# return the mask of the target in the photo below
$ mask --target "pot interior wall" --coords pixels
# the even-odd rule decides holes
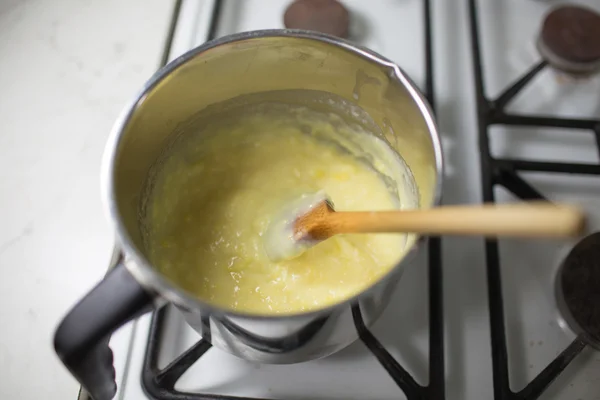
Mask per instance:
[[[436,183],[436,163],[434,149],[426,120],[406,86],[397,79],[395,70],[346,48],[313,38],[283,36],[251,37],[223,44],[196,53],[182,65],[167,67],[170,71],[147,89],[135,106],[124,126],[115,153],[112,192],[116,201],[117,210],[124,223],[127,233],[139,249],[143,250],[139,225],[140,204],[148,171],[174,132],[193,116],[210,105],[243,95],[268,91],[307,89],[327,92],[340,97],[363,109],[377,126],[383,137],[403,158],[412,172],[419,190],[420,207],[430,207],[434,200]]]

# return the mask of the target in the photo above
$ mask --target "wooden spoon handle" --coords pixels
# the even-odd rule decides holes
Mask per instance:
[[[429,209],[374,212],[333,212],[326,218],[332,234],[347,233],[392,232],[400,232],[430,234],[478,235],[494,237],[499,236],[528,237],[566,237],[579,235],[584,227],[584,216],[580,210],[573,206],[531,202],[533,203],[506,204],[504,205],[492,204],[461,206],[447,206]]]

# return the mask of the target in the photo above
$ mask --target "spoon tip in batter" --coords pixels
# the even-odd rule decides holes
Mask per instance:
[[[318,191],[317,193],[305,194],[287,204],[277,213],[264,234],[264,248],[269,258],[273,261],[280,261],[298,257],[308,249],[321,241],[310,237],[302,233],[297,231],[296,227],[298,219],[324,204],[333,209],[333,204],[324,191]]]

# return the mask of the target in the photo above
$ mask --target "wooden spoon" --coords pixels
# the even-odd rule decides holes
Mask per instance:
[[[282,241],[267,243],[265,247],[271,259],[282,259],[295,257],[309,247],[320,241],[325,240],[337,234],[398,232],[427,234],[478,235],[490,237],[506,236],[519,237],[568,237],[580,235],[584,227],[585,219],[583,214],[577,207],[544,202],[536,202],[512,204],[486,204],[480,205],[446,206],[436,208],[395,211],[361,212],[336,212],[329,201],[323,200],[313,204],[304,214],[297,214],[290,229],[287,230],[288,239],[294,242],[293,246],[282,245]],[[280,231],[280,236],[287,233]],[[266,239],[273,238],[273,233]]]

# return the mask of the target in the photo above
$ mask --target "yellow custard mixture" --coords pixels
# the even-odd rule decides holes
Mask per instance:
[[[192,128],[177,137],[159,159],[149,180],[147,201],[144,207],[144,239],[150,261],[175,284],[204,301],[226,309],[253,314],[300,313],[332,305],[363,291],[396,265],[405,252],[406,236],[399,234],[358,234],[337,236],[312,247],[297,258],[272,262],[265,252],[263,234],[281,209],[304,194],[325,191],[339,211],[386,210],[404,207],[401,183],[399,191],[381,172],[398,167],[407,174],[398,156],[399,165],[378,169],[372,157],[358,157],[345,147],[340,137],[351,138],[356,143],[382,149],[390,159],[396,157],[382,141],[343,122],[336,116],[295,106],[257,106]],[[414,195],[408,207],[416,206]]]

